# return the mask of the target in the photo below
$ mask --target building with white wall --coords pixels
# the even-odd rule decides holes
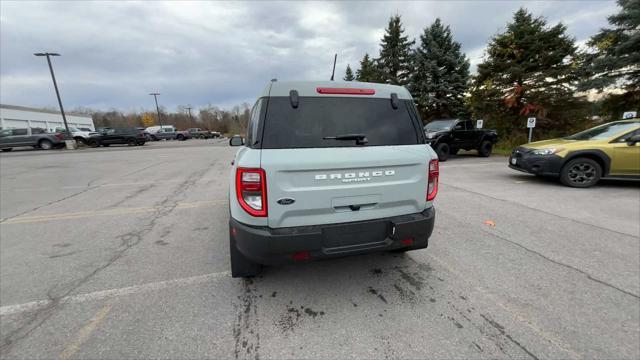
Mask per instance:
[[[53,131],[57,128],[64,128],[64,123],[60,112],[51,110],[0,104],[0,129],[19,128],[42,128],[48,131]],[[91,115],[65,112],[67,122],[70,127],[95,129]]]

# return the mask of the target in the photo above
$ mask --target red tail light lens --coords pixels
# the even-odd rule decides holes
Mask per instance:
[[[236,191],[238,203],[249,214],[256,217],[266,217],[267,215],[266,177],[264,169],[254,168],[237,168],[236,175]]]
[[[429,162],[428,177],[428,181],[427,196],[425,200],[430,201],[434,200],[436,196],[438,191],[439,169],[439,163],[437,159],[434,159]]]
[[[303,252],[298,252],[293,254],[291,258],[295,261],[302,261],[311,259],[311,255],[309,251],[301,251]]]
[[[59,133],[55,133],[54,135],[58,140],[62,140],[64,137],[64,135],[63,134],[58,132]]]

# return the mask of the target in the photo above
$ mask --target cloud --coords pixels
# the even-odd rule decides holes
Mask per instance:
[[[576,40],[583,42],[600,28],[607,25],[606,16],[617,11],[615,2],[551,1],[520,2],[515,1],[387,2],[97,2],[18,2],[2,1],[0,5],[0,102],[28,106],[55,106],[56,102],[45,60],[31,55],[40,51],[56,51],[63,55],[53,60],[65,107],[70,109],[80,106],[102,109],[149,109],[154,106],[149,91],[161,92],[159,101],[171,110],[180,104],[190,104],[196,107],[208,105],[227,107],[244,102],[251,102],[271,78],[312,80],[329,78],[334,53],[339,53],[336,75],[341,78],[348,63],[355,69],[365,52],[376,57],[380,38],[391,14],[401,14],[408,36],[416,39],[424,28],[438,17],[451,26],[455,39],[461,42],[474,67],[480,62],[488,39],[501,30],[517,8],[524,6],[534,13],[546,16],[551,24],[562,21]]]

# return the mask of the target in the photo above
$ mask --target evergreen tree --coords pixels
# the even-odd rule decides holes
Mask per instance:
[[[378,76],[376,67],[374,62],[370,58],[368,54],[365,55],[360,63],[360,69],[356,73],[356,80],[362,82],[378,82]]]
[[[348,63],[346,70],[345,75],[343,79],[346,81],[354,81],[355,79],[352,69],[351,69],[349,64]]]
[[[624,111],[633,110],[640,110],[640,0],[618,0],[618,5],[622,8],[619,13],[609,17],[608,20],[612,28],[604,29],[592,37],[588,43],[591,49],[585,53],[582,67],[584,80],[580,85],[580,90],[588,90],[595,89],[599,91],[607,89],[623,88],[627,92],[619,93],[608,93],[606,97],[598,102],[600,106],[597,111],[598,115],[603,115],[611,119],[620,119]]]
[[[414,41],[409,41],[407,36],[404,36],[404,28],[403,30],[400,16],[397,15],[390,18],[389,23],[381,42],[380,56],[376,61],[381,82],[397,85],[404,85],[408,83],[410,72],[412,68],[411,51]]]
[[[444,26],[439,18],[429,27],[425,28],[423,33],[420,37],[420,44],[414,53],[414,69],[411,76],[410,89],[424,120],[465,116],[467,115],[464,104],[464,94],[467,90],[469,79],[469,62],[461,49],[461,44],[453,40],[449,26]]]
[[[577,113],[581,105],[579,99],[573,96],[578,77],[575,69],[577,65],[576,49],[573,39],[566,34],[566,27],[561,23],[548,28],[545,18],[534,16],[522,8],[515,12],[512,22],[508,23],[506,31],[493,37],[488,45],[483,63],[479,64],[472,88],[470,102],[476,116],[485,118],[491,126],[498,128],[503,133],[509,133],[513,130],[524,128],[525,117],[535,116],[538,118],[537,127],[548,130],[569,131],[579,122],[584,120],[584,115]]]
[[[601,90],[611,85],[617,86],[624,85],[628,91],[640,91],[640,0],[618,0],[618,4],[622,9],[618,14],[608,17],[608,21],[612,25],[613,29],[603,29],[591,38],[588,44],[595,51],[585,55],[585,69],[588,79],[580,85],[584,89],[596,89]]]

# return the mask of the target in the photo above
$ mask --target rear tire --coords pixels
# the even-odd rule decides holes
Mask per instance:
[[[478,155],[482,157],[488,157],[491,155],[492,151],[493,143],[490,141],[486,140],[481,143],[481,144],[477,151],[478,151]]]
[[[87,141],[87,145],[92,148],[95,148],[99,146],[99,145],[98,141],[94,139],[91,139]]]
[[[5,148],[1,149],[3,152],[8,152],[12,151],[12,148]]]
[[[601,177],[602,173],[602,168],[596,161],[588,158],[578,158],[571,160],[563,166],[560,176],[560,181],[567,186],[579,188],[587,188],[597,184]]]
[[[437,145],[435,150],[438,156],[438,160],[442,162],[445,162],[448,158],[450,153],[450,149],[449,145],[445,143],[442,143]]]
[[[73,139],[76,141],[76,142],[78,146],[85,145],[87,144],[85,139],[81,137],[77,137]]]
[[[261,267],[260,265],[246,258],[237,248],[235,244],[235,241],[230,234],[230,252],[231,274],[233,278],[246,277],[255,277],[260,273]]]
[[[45,140],[41,140],[38,144],[39,147],[44,150],[49,150],[53,148],[53,143],[49,140],[43,139]]]
[[[135,140],[134,139],[131,139],[127,140],[127,145],[130,146],[135,146],[137,144]]]
[[[185,139],[186,138],[182,135],[181,134],[177,135],[176,139],[179,141],[184,141]]]

